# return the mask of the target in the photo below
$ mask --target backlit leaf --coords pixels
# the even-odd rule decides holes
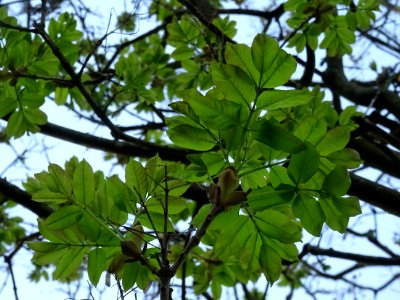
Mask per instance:
[[[131,190],[143,201],[145,200],[148,190],[148,180],[145,168],[138,162],[132,159],[131,159],[127,165],[125,171],[125,177],[126,183]]]
[[[251,54],[253,63],[255,67],[260,73],[260,77],[257,83],[260,88],[273,88],[282,85],[288,81],[296,68],[296,63],[295,59],[283,50],[280,49],[276,40],[263,34],[258,34],[253,41],[251,48]]]
[[[91,202],[93,201],[95,197],[94,176],[92,168],[84,159],[78,165],[74,173],[73,180],[73,185],[74,197],[75,201],[79,203],[85,207]]]
[[[99,280],[102,273],[106,268],[106,254],[103,248],[96,248],[89,253],[88,258],[88,275],[91,282],[96,287],[99,281]]]
[[[264,109],[268,110],[284,108],[289,107],[293,107],[304,104],[308,103],[311,99],[311,93],[307,90],[268,90],[261,93],[258,98],[257,103],[257,109]]]
[[[82,217],[83,213],[83,212],[78,206],[72,205],[68,205],[70,206],[65,206],[58,209],[54,212],[46,219],[45,224],[46,228],[50,230],[61,230],[71,226],[72,225],[78,222],[78,220]]]

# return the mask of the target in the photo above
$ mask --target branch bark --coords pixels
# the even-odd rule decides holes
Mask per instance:
[[[382,209],[387,212],[400,217],[400,192],[364,178],[355,174],[351,174],[351,178],[352,182],[349,192],[349,194],[358,196],[362,200],[372,205]]]
[[[40,217],[46,218],[54,211],[50,207],[45,204],[36,202],[32,200],[32,196],[28,193],[16,186],[12,184],[5,179],[0,177],[0,193],[7,199],[5,200],[10,200],[19,204],[28,209]]]
[[[353,102],[368,107],[372,103],[375,108],[380,109],[386,109],[392,113],[398,119],[400,119],[400,97],[395,93],[388,90],[380,89],[377,87],[366,87],[358,84],[347,79],[344,73],[342,59],[337,57],[329,57],[326,59],[327,63],[327,68],[322,77],[324,82],[329,86],[329,88],[337,94],[341,95]]]

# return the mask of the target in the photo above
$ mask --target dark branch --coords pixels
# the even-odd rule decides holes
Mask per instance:
[[[400,265],[400,257],[392,257],[388,258],[384,257],[379,257],[367,255],[361,255],[357,254],[338,251],[331,249],[325,249],[310,245],[304,245],[304,251],[311,254],[316,255],[320,255],[338,258],[355,261],[369,265],[392,266],[396,265]]]
[[[352,182],[349,192],[349,194],[358,196],[362,200],[372,205],[382,209],[387,212],[395,215],[400,216],[400,192],[390,188],[381,185],[377,183],[364,178],[355,174],[351,174],[351,178]]]
[[[52,209],[48,206],[44,204],[33,201],[31,195],[18,187],[10,183],[5,179],[0,177],[0,192],[5,198],[15,202],[19,204],[28,209],[40,217],[44,217],[44,218],[48,216],[52,213]]]

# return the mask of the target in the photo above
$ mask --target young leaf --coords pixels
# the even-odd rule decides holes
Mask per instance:
[[[258,124],[260,124],[259,128],[255,131],[254,135],[255,139],[267,145],[276,150],[279,150],[290,153],[297,153],[303,150],[306,150],[307,148],[303,141],[298,138],[289,132],[281,126],[272,122],[268,120],[263,120]]]
[[[131,159],[127,165],[125,171],[125,177],[126,183],[131,190],[143,201],[145,200],[148,190],[148,180],[145,168],[138,162],[132,159]]]
[[[96,287],[98,283],[101,275],[104,270],[105,272],[106,266],[106,254],[103,248],[96,248],[89,253],[88,258],[88,275],[91,282]]]
[[[73,185],[74,197],[75,201],[79,203],[85,207],[94,200],[95,196],[94,176],[93,171],[90,165],[83,159],[78,165],[74,173],[73,180]]]
[[[263,34],[258,34],[253,41],[251,48],[251,53],[253,64],[260,74],[260,78],[257,82],[259,87],[264,88],[273,88],[282,85],[288,81],[295,70],[297,65],[295,59],[283,50],[280,49],[276,40]]]
[[[320,157],[318,152],[313,145],[307,143],[307,150],[305,150],[295,154],[292,154],[291,159],[289,165],[287,169],[288,175],[293,181],[293,182],[297,184],[306,182],[318,171],[319,167],[319,161]]]

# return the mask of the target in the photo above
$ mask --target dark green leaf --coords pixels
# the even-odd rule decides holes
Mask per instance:
[[[261,121],[258,130],[254,134],[255,139],[267,145],[276,150],[279,150],[290,153],[296,153],[307,149],[303,141],[302,141],[281,126],[268,120]]]
[[[360,205],[359,200],[357,197],[353,196],[349,196],[347,197],[336,197],[332,199],[332,201],[334,205],[341,213],[343,215],[347,217],[350,217],[358,215],[362,213]]]
[[[351,182],[348,172],[346,168],[341,166],[336,166],[335,169],[330,172],[326,177],[323,183],[323,189],[329,194],[333,196],[339,197],[340,196],[345,195],[349,188],[350,188]]]
[[[274,206],[289,203],[293,198],[295,191],[295,187],[288,185],[281,185],[277,187],[279,188],[274,188],[270,186],[265,187],[260,189],[253,190],[248,196],[248,203],[250,208],[255,211],[261,211]]]

